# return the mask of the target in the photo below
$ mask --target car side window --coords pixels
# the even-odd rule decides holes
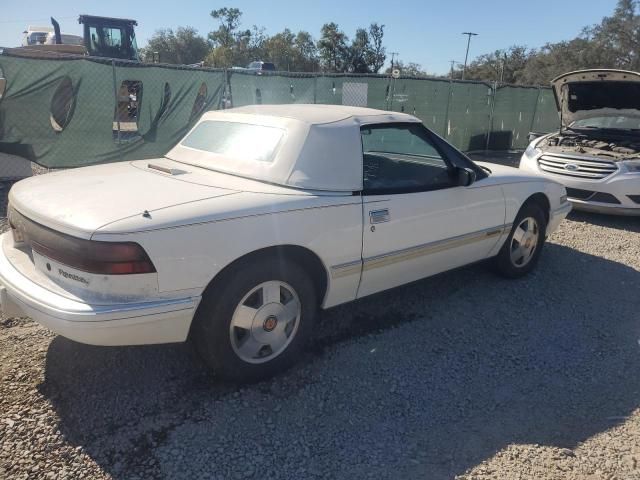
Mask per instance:
[[[384,124],[361,127],[361,133],[363,152],[364,194],[379,194],[404,193],[441,189],[452,186],[449,165],[420,124]]]

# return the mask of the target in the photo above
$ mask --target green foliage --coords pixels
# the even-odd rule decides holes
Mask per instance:
[[[273,62],[279,70],[307,72],[323,71],[338,72],[378,73],[387,58],[383,44],[384,26],[373,22],[368,29],[358,28],[351,45],[346,34],[340,30],[336,23],[329,23],[322,26],[320,39],[317,43],[308,31],[293,32],[288,28],[271,36],[267,35],[263,27],[254,26],[250,29],[241,28],[242,12],[237,8],[224,7],[211,11],[210,16],[219,23],[217,28],[209,33],[206,40],[190,27],[179,27],[175,33],[170,29],[158,30],[143,51],[144,60],[150,62],[157,60],[158,53],[162,63],[195,63],[203,61],[208,66],[223,68],[245,67],[254,60]]]
[[[348,38],[345,33],[341,31],[336,23],[332,22],[324,25],[321,30],[321,37],[318,43],[318,49],[322,70],[330,72],[378,73],[386,59],[386,51],[382,44],[384,33],[384,26],[373,22],[368,29],[358,28],[352,42],[348,46]]]
[[[141,50],[143,61],[150,62],[158,61],[162,63],[179,64],[194,64],[203,61],[208,53],[210,48],[206,40],[201,36],[197,34],[197,30],[191,27],[179,27],[175,32],[171,29],[165,29],[157,30],[151,38],[145,48]]]
[[[348,66],[349,60],[349,50],[347,46],[348,39],[345,33],[341,31],[336,23],[332,22],[322,26],[321,31],[321,37],[318,43],[318,49],[321,65],[324,71],[333,72],[344,72]]]
[[[420,64],[413,62],[409,62],[405,63],[401,60],[399,60],[394,63],[393,69],[389,66],[385,71],[386,74],[390,74],[392,71],[394,68],[400,70],[402,76],[411,76],[415,77],[426,76],[429,74],[425,71]]]
[[[386,50],[382,43],[384,35],[384,31],[385,25],[380,25],[374,22],[369,26],[369,39],[370,41],[366,55],[368,67],[371,72],[376,73],[380,71],[384,64],[386,59]]]
[[[238,33],[237,30],[240,24],[240,17],[242,16],[242,12],[237,8],[229,8],[226,7],[211,11],[210,15],[213,18],[220,21],[220,25],[218,29],[209,33],[209,39],[215,46],[230,47],[242,38],[242,33]]]
[[[500,81],[517,84],[546,84],[558,75],[575,70],[594,68],[613,68],[640,71],[640,2],[636,0],[619,0],[612,16],[604,18],[599,24],[588,27],[575,39],[556,43],[549,43],[538,49],[530,49],[520,46],[515,46],[478,57],[467,67],[466,79],[490,81]],[[458,79],[461,72],[460,66],[454,74]]]

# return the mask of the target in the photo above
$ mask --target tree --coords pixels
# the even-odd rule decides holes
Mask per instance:
[[[497,81],[507,83],[518,83],[523,75],[523,72],[531,56],[537,53],[523,46],[513,46],[505,50],[497,50],[493,53],[481,55],[468,66],[465,75],[467,79],[476,80],[486,80]],[[457,73],[461,73],[460,66]]]
[[[386,50],[382,43],[385,25],[379,25],[374,22],[369,26],[369,37],[370,43],[367,55],[367,62],[369,69],[372,73],[378,73],[385,63],[386,57]]]
[[[347,71],[355,73],[370,73],[368,62],[368,55],[370,48],[369,36],[368,31],[362,28],[358,28],[348,52],[348,60]]]
[[[619,0],[613,16],[604,18],[600,24],[584,30],[583,36],[592,42],[592,48],[603,50],[607,51],[610,64],[616,67],[634,70],[640,69],[640,17],[638,13],[638,0]]]
[[[570,40],[547,44],[536,50],[529,50],[525,47],[516,46],[489,54],[482,55],[473,61],[467,70],[467,78],[488,81],[501,81],[519,84],[548,84],[550,80],[563,73],[576,70],[594,68],[616,68],[640,71],[640,2],[636,0],[619,0],[612,16],[603,18],[599,24],[585,28],[578,37]]]
[[[405,64],[402,60],[399,60],[394,63],[393,69],[397,69],[400,70],[402,76],[427,76],[427,72],[424,70],[420,64],[413,62],[409,62]],[[385,71],[386,75],[392,73],[392,67],[390,65]]]
[[[264,45],[264,58],[274,63],[279,70],[297,70],[297,54],[295,46],[295,35],[289,29],[285,29],[284,31],[274,35],[267,39]]]
[[[242,12],[237,8],[232,8],[224,7],[211,12],[211,17],[219,21],[219,25],[218,29],[209,33],[208,37],[213,47],[205,62],[208,65],[225,68],[241,65],[246,65],[252,58],[252,53],[254,34],[258,36],[264,36],[264,30],[254,26],[254,31],[240,29]]]
[[[361,73],[377,73],[384,64],[386,57],[385,49],[382,45],[382,41],[384,34],[384,25],[381,26],[376,23],[372,23],[368,30],[359,27],[351,44],[348,49],[348,62],[345,69],[350,72]]]
[[[385,49],[382,43],[384,32],[384,26],[373,22],[368,29],[358,28],[350,45],[346,34],[334,22],[323,25],[320,39],[317,43],[308,31],[294,32],[288,28],[270,37],[263,28],[255,25],[250,29],[242,28],[242,11],[237,8],[223,7],[210,12],[210,16],[218,23],[217,28],[208,33],[208,41],[197,35],[197,31],[191,27],[180,28],[174,33],[171,29],[159,30],[150,41],[143,53],[145,60],[153,61],[153,52],[160,52],[162,62],[179,63],[195,63],[204,60],[206,65],[220,68],[243,67],[252,61],[260,60],[273,62],[278,69],[303,72],[323,70],[333,72],[377,73],[382,67],[386,59]]]
[[[197,30],[191,27],[178,27],[175,33],[172,29],[165,29],[157,30],[150,39],[147,45],[142,51],[143,60],[147,62],[152,62],[156,60],[162,63],[179,64],[194,64],[203,61],[209,51],[209,46],[204,38],[197,34]]]
[[[319,67],[318,50],[315,41],[309,32],[303,31],[299,31],[294,41],[295,51],[297,56],[296,71],[317,71]]]
[[[348,50],[347,43],[348,39],[344,32],[341,31],[336,23],[332,22],[323,25],[321,29],[321,37],[318,43],[318,50],[322,68],[326,71],[331,72],[343,72],[348,62]]]
[[[230,47],[235,43],[237,36],[237,30],[240,24],[240,17],[242,16],[242,12],[237,8],[232,8],[225,7],[212,11],[210,14],[212,18],[219,20],[220,24],[218,29],[209,33],[209,38],[213,44],[217,46]]]

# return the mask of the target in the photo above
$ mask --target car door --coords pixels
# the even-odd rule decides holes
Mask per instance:
[[[484,183],[482,178],[468,186],[460,186],[455,174],[463,157],[419,123],[370,124],[361,128],[364,176],[363,203],[363,267],[358,298],[486,258],[496,245],[505,227],[505,203],[502,188]]]

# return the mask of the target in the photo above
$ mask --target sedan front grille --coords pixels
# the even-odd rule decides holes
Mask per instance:
[[[566,188],[568,199],[574,199],[595,202],[606,203],[619,204],[621,203],[615,196],[608,193],[602,192],[598,192],[586,190],[570,188]]]
[[[546,172],[571,177],[597,180],[605,178],[614,173],[619,169],[613,161],[599,160],[595,160],[580,158],[561,157],[549,155],[544,155],[539,158],[538,163],[540,169]]]
[[[582,200],[587,200],[597,193],[593,191],[571,188],[566,188],[568,198],[569,197],[570,198]]]

